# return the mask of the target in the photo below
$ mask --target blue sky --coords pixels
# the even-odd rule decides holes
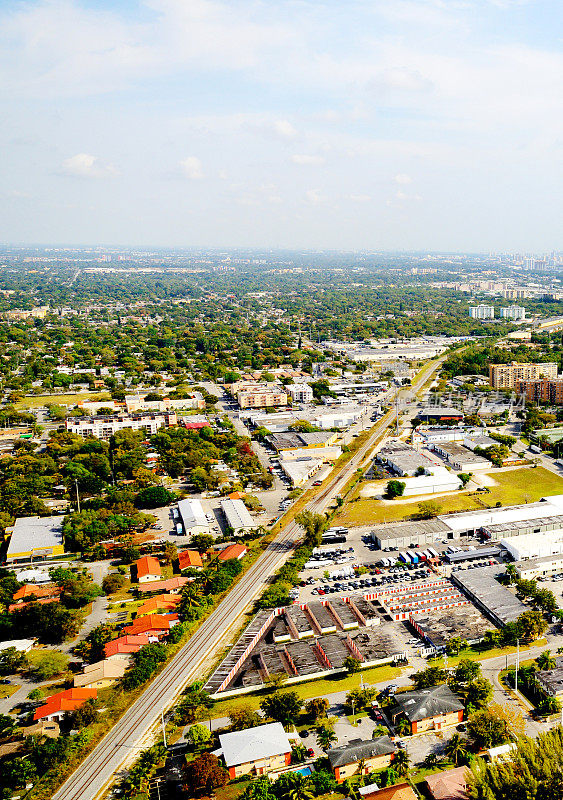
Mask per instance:
[[[561,248],[561,199],[563,60],[561,49],[562,7],[560,0],[234,0],[134,0],[0,2],[0,105],[4,122],[0,129],[0,238],[6,242],[281,247],[359,249],[549,250]]]

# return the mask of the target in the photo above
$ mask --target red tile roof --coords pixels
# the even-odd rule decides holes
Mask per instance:
[[[122,653],[135,653],[143,646],[149,643],[149,637],[145,634],[140,634],[136,635],[126,635],[113,640],[105,644],[104,651],[106,659],[110,657],[110,656]]]
[[[56,598],[61,592],[60,587],[54,585],[38,586],[34,584],[24,584],[14,593],[13,598],[14,602],[30,600],[34,595],[36,599],[46,598]]]
[[[181,551],[178,555],[180,569],[183,570],[192,567],[198,568],[203,566],[202,558],[199,552],[195,550],[184,550],[186,551]]]
[[[173,611],[181,600],[181,595],[166,594],[148,598],[137,610],[137,617],[143,616],[143,615],[156,613],[161,610],[168,611]]]
[[[171,591],[176,591],[181,588],[192,579],[185,577],[175,577],[166,580],[149,582],[139,585],[138,590],[143,593],[146,593],[156,591],[162,592]]]
[[[136,561],[137,575],[138,579],[147,575],[161,575],[161,568],[157,559],[151,556],[145,556]]]
[[[34,717],[35,721],[52,715],[61,712],[73,711],[82,705],[89,699],[97,699],[97,689],[71,688],[48,697],[44,705],[35,710]]]
[[[123,629],[124,633],[137,634],[142,633],[158,635],[169,631],[175,622],[179,622],[179,618],[177,614],[169,614],[165,615],[157,614],[149,614],[149,615],[137,618],[129,625]]]
[[[218,558],[223,561],[234,559],[239,559],[243,557],[248,551],[244,545],[240,544],[232,544],[223,550],[218,554]]]

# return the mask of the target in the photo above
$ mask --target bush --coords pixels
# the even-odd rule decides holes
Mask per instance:
[[[114,594],[115,593],[126,585],[127,581],[126,577],[119,573],[112,573],[104,578],[102,582],[102,589],[106,595]]]

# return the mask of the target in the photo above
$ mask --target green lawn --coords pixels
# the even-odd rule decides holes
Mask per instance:
[[[28,396],[14,405],[18,410],[39,408],[50,404],[61,405],[76,405],[78,402],[88,400],[96,402],[111,400],[111,395],[107,392],[99,392],[66,393],[43,395],[32,395]]]
[[[563,493],[563,478],[542,467],[526,467],[505,472],[495,472],[487,473],[499,484],[490,488],[490,493],[460,492],[443,497],[437,497],[436,501],[440,507],[440,513],[444,514],[459,511],[470,511],[495,506],[498,501],[503,505],[513,505],[538,501],[541,497]],[[418,511],[419,499],[411,502],[383,503],[376,499],[358,499],[359,487],[354,493],[351,499],[337,516],[338,523],[351,526],[361,526],[398,521],[408,519]]]
[[[345,675],[330,677],[319,680],[314,680],[299,684],[290,684],[283,687],[281,691],[295,691],[303,701],[313,698],[339,692],[347,692],[360,686],[360,677],[367,684],[393,680],[401,674],[401,669],[387,665],[371,668],[351,676]],[[254,710],[258,709],[262,701],[269,693],[263,690],[252,694],[243,695],[216,702],[211,710],[211,718],[217,718],[228,716],[232,710],[243,706]]]

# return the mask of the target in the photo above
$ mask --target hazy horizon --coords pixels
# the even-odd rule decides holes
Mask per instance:
[[[453,253],[542,252],[562,249],[561,169],[563,57],[561,51],[561,4],[552,0],[310,0],[264,3],[257,0],[31,0],[25,3],[6,0],[0,6],[1,101],[3,111],[0,239],[15,246],[304,250]]]

